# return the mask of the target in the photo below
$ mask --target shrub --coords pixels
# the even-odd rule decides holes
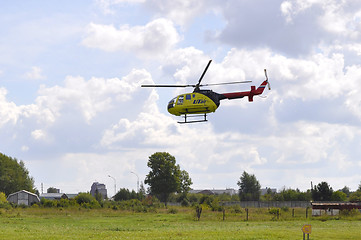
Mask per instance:
[[[0,204],[3,203],[7,203],[7,201],[5,193],[1,192],[0,193]]]
[[[360,212],[356,209],[343,209],[345,210],[341,210],[339,214],[341,215],[339,216],[350,216],[352,217],[360,215]]]
[[[273,215],[277,215],[278,212],[279,214],[279,209],[277,208],[270,208],[268,211],[269,213]]]
[[[175,208],[169,208],[168,211],[168,213],[173,214],[175,214],[179,211]]]
[[[242,207],[241,209],[240,205],[234,205],[230,207],[230,212],[237,213],[242,213]]]
[[[181,206],[186,207],[187,207],[191,204],[190,203],[187,199],[183,199],[181,202]]]
[[[90,203],[95,200],[96,201],[94,197],[89,193],[79,193],[75,198],[76,202],[80,205],[82,205],[84,203]]]
[[[281,207],[281,210],[285,212],[288,212],[289,211],[289,207],[287,206],[283,206],[285,207]]]
[[[41,206],[48,208],[55,207],[56,207],[56,202],[52,200],[47,200],[49,199],[42,198],[40,202]]]

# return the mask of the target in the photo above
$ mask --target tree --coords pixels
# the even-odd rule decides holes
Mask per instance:
[[[129,200],[130,198],[130,194],[129,190],[125,188],[121,188],[116,194],[114,197],[115,202],[116,201]]]
[[[57,189],[53,187],[49,187],[47,190],[47,193],[58,193],[58,189]]]
[[[313,190],[312,188],[312,197],[314,201],[330,201],[332,198],[333,191],[332,187],[329,186],[327,182],[320,182],[316,187],[315,185]]]
[[[260,198],[260,188],[261,188],[260,184],[256,178],[254,174],[251,175],[244,171],[241,177],[240,176],[240,181],[236,182],[239,187],[239,197],[240,201],[258,201]]]
[[[361,192],[361,181],[360,184],[359,183],[357,191]]]
[[[180,190],[179,188],[178,192],[184,195],[186,195],[189,191],[191,188],[189,187],[193,184],[191,178],[189,176],[188,172],[184,170],[181,171],[180,180]]]
[[[347,194],[339,190],[340,191],[336,191],[332,193],[331,200],[334,201],[346,201],[347,197]]]
[[[350,188],[346,186],[343,187],[343,188],[338,191],[341,191],[347,195],[348,198],[350,194]]]
[[[179,165],[177,165],[175,157],[166,152],[157,152],[150,156],[147,165],[151,170],[146,177],[144,182],[150,186],[150,193],[155,195],[163,202],[167,205],[168,200],[171,193],[178,192],[183,188],[183,190],[187,190],[191,181],[187,173],[181,171]]]
[[[31,191],[29,192],[34,192],[34,182],[33,178],[29,176],[29,173],[25,166],[24,161],[18,161],[17,159],[9,157],[1,153],[0,154],[0,192],[4,192],[7,196],[8,195],[17,191],[24,190]]]
[[[361,191],[357,190],[357,191],[350,194],[349,201],[354,202],[360,202],[361,200]]]

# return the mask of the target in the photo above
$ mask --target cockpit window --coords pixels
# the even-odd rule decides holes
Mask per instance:
[[[180,95],[182,96],[179,96],[177,103],[177,105],[183,105],[184,95]]]
[[[169,101],[168,105],[168,109],[173,108],[175,104],[176,98],[177,97],[173,98],[173,99]]]

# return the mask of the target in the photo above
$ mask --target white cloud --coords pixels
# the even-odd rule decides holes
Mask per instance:
[[[112,25],[105,25],[90,23],[87,28],[87,35],[82,42],[83,45],[91,48],[98,48],[102,50],[112,52],[122,50],[120,51],[134,52],[142,56],[151,56],[164,54],[180,41],[180,37],[172,22],[166,19],[157,19],[143,26],[136,26],[132,27],[128,25],[121,25],[118,30]]]
[[[70,76],[66,77],[64,87],[56,86],[48,88],[42,85],[39,91],[39,96],[36,100],[36,104],[41,108],[48,109],[53,116],[58,117],[61,111],[80,111],[87,122],[90,123],[91,119],[101,112],[107,111],[113,108],[116,102],[121,103],[130,100],[134,92],[140,89],[140,84],[152,82],[150,74],[145,70],[141,70],[133,69],[130,74],[121,79],[117,78],[113,78],[107,79],[94,77],[87,81],[83,78]]]
[[[0,127],[1,127],[7,123],[9,122],[13,123],[13,124],[17,122],[20,111],[16,104],[12,102],[8,102],[6,98],[7,92],[8,91],[4,88],[0,88]]]
[[[36,140],[41,140],[46,138],[46,132],[44,130],[38,129],[36,130],[35,130],[31,132],[31,136]]]
[[[24,76],[28,79],[35,80],[39,80],[47,78],[42,74],[42,69],[39,67],[33,66],[31,71],[27,72]]]

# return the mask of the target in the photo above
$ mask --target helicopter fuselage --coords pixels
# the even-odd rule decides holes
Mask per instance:
[[[219,105],[219,101],[218,94],[210,90],[201,90],[198,92],[188,93],[179,95],[171,100],[168,104],[168,113],[178,116],[188,114],[201,114],[215,112]]]

